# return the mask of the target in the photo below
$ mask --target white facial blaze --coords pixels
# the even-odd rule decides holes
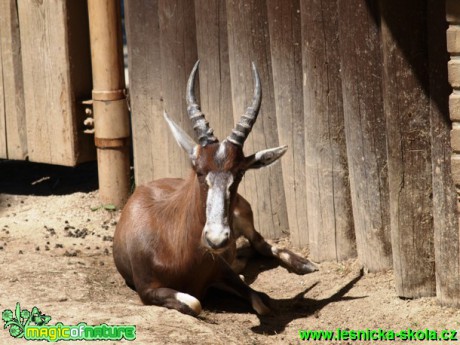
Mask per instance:
[[[226,142],[225,140],[219,144],[219,147],[216,153],[215,157],[216,161],[224,161],[226,157]]]
[[[209,187],[207,196],[206,209],[206,223],[204,229],[204,236],[210,246],[217,248],[228,240],[230,235],[230,230],[228,221],[230,194],[229,189],[233,182],[233,177],[231,173],[227,172],[211,172],[206,176],[206,181]]]

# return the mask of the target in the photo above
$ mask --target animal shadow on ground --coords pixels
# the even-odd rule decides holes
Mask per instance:
[[[317,281],[296,295],[292,297],[284,299],[277,299],[271,298],[270,305],[273,312],[265,316],[257,315],[260,321],[259,325],[251,328],[254,333],[269,335],[274,335],[284,331],[287,325],[294,320],[307,317],[316,314],[327,305],[334,302],[352,300],[365,298],[368,296],[352,297],[345,296],[363,276],[363,269],[353,277],[349,281],[327,298],[317,300],[303,297],[312,289],[320,283]],[[209,291],[204,301],[204,305],[205,309],[217,313],[227,312],[232,313],[255,313],[250,306],[248,302],[238,297],[227,292],[212,288]],[[279,262],[275,259],[255,256],[250,262],[244,271],[245,281],[249,283],[255,280],[258,274],[279,266]],[[205,316],[204,321],[209,321]]]
[[[26,161],[0,160],[0,193],[19,195],[36,195],[40,196],[59,195],[64,195],[76,192],[88,192],[96,190],[98,187],[97,162],[92,162],[84,163],[74,167],[67,167],[48,164],[34,163]]]

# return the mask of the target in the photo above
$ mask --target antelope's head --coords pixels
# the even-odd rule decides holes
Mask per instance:
[[[252,103],[246,110],[228,137],[220,143],[213,133],[213,129],[209,125],[196,100],[194,93],[195,78],[199,63],[199,60],[195,65],[188,80],[186,92],[187,110],[198,140],[198,144],[165,113],[165,118],[176,141],[188,154],[204,195],[202,200],[206,200],[206,222],[202,232],[202,244],[207,248],[214,251],[219,251],[226,248],[232,241],[232,221],[231,217],[238,186],[247,170],[256,169],[270,165],[280,158],[287,151],[287,146],[279,147],[263,150],[246,157],[243,152],[244,143],[250,132],[257,118],[261,102],[261,88],[260,79],[255,64],[252,64],[254,83],[254,94]]]

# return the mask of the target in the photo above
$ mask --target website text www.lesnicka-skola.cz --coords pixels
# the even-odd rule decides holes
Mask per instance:
[[[426,328],[427,329],[414,330],[409,328],[407,329],[397,331],[393,330],[375,329],[354,330],[337,328],[336,330],[299,330],[299,338],[304,341],[378,341],[458,341],[456,330],[443,330],[439,331]]]

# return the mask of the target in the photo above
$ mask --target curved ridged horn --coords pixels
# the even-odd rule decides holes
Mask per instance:
[[[209,124],[206,120],[204,115],[201,111],[200,107],[196,100],[194,93],[194,86],[196,74],[200,61],[198,60],[194,66],[190,74],[187,84],[186,93],[187,111],[198,139],[201,146],[205,146],[209,144],[217,142],[217,138],[213,134],[213,129],[209,127]]]
[[[259,75],[256,66],[254,62],[252,62],[252,67],[254,82],[254,94],[251,106],[247,107],[246,111],[241,117],[239,121],[236,125],[231,134],[226,139],[234,144],[242,147],[246,139],[251,131],[254,124],[257,118],[261,103],[261,85]]]

